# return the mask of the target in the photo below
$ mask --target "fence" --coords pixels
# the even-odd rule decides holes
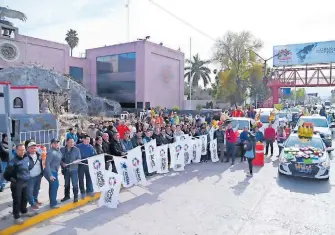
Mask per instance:
[[[51,129],[49,130],[43,130],[24,132],[20,132],[19,139],[19,143],[21,143],[27,140],[33,139],[36,144],[45,146],[48,149],[50,145],[50,141],[54,138],[59,138],[59,130],[57,129]]]

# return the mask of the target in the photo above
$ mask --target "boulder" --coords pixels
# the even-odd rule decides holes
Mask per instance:
[[[93,96],[84,86],[57,72],[56,71],[44,68],[38,65],[20,65],[22,66],[17,66],[6,68],[0,71],[0,81],[7,81],[16,86],[38,86],[40,89],[58,93],[64,92],[70,99],[70,104],[69,111],[70,113],[86,115],[109,115],[107,116],[118,115],[121,113],[121,107],[118,102],[99,97]]]

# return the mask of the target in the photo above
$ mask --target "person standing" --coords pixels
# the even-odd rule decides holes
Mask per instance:
[[[94,196],[92,179],[91,179],[88,165],[84,165],[84,164],[88,164],[87,160],[82,161],[83,164],[80,164],[78,168],[79,184],[80,191],[81,193],[81,197],[82,199],[86,197],[86,192],[89,196],[93,197]],[[86,159],[95,155],[96,155],[96,152],[92,145],[88,144],[90,143],[90,137],[86,135],[83,139],[83,143],[78,145],[77,146],[77,147],[80,151],[81,159]],[[85,191],[84,181],[84,177],[85,175],[86,183],[86,189]]]
[[[68,139],[72,138],[75,142],[76,144],[78,140],[78,137],[76,133],[75,134],[75,129],[73,128],[69,128],[69,131],[66,135],[66,139]]]
[[[255,155],[253,147],[252,141],[248,140],[246,144],[246,148],[245,155],[244,155],[247,159],[249,168],[249,172],[247,176],[252,177],[253,175],[253,163],[252,163],[255,156]],[[250,137],[253,138],[254,138],[254,136]]]
[[[130,132],[130,128],[129,130],[128,126],[125,125],[125,121],[123,120],[122,119],[120,123],[116,128],[120,135],[121,140],[122,139],[124,139],[124,135],[126,132]]]
[[[25,153],[25,148],[24,144],[17,144],[15,151],[15,156],[9,163],[4,174],[5,179],[11,182],[10,188],[11,188],[13,203],[13,212],[14,220],[15,224],[23,224],[24,220],[20,217],[31,217],[37,214],[34,212],[28,212],[27,208],[28,198],[28,188],[27,184],[30,177],[30,171],[31,166],[29,166],[29,157]]]
[[[7,134],[3,133],[2,135],[2,139],[0,143],[0,164],[1,162],[0,169],[0,192],[2,192],[5,187],[6,183],[5,178],[4,180],[3,174],[5,171],[9,161],[9,157],[8,142],[8,138]]]
[[[274,128],[273,129],[272,124],[271,121],[266,129],[265,128],[264,134],[264,138],[266,142],[266,149],[265,153],[266,157],[268,154],[268,150],[270,145],[271,151],[271,158],[273,155],[273,144],[275,140],[276,136],[276,132]]]
[[[102,154],[104,153],[102,144],[103,142],[102,137],[99,136],[98,138],[97,136],[95,140],[96,142],[94,146],[95,150],[97,154]]]
[[[249,136],[248,127],[244,127],[243,130],[240,135],[240,145],[241,159],[241,163],[243,160],[246,161],[245,153],[246,149],[245,147],[249,140]]]
[[[42,160],[41,156],[37,151],[36,144],[35,142],[31,142],[26,146],[28,147],[28,151],[27,155],[29,158],[29,166],[31,167],[30,172],[30,177],[28,181],[27,190],[28,188],[28,201],[31,206],[32,210],[39,210],[39,206],[43,205],[38,201],[39,189],[40,191],[41,180],[43,175],[43,171]]]
[[[235,145],[237,140],[237,137],[231,123],[228,123],[226,133],[226,143],[227,157],[226,162],[229,162],[230,155],[232,159],[232,165],[234,165],[235,161],[235,157],[236,149]]]
[[[223,125],[221,125],[223,124],[219,125],[219,129],[214,132],[214,139],[217,139],[218,150],[220,153],[220,161],[223,162],[224,160],[224,149],[225,145],[224,140],[225,133],[223,129]]]
[[[126,131],[124,134],[124,138],[121,141],[121,143],[125,152],[127,152],[134,148],[134,147],[130,138],[130,131]]]
[[[47,154],[44,172],[44,177],[48,180],[49,184],[49,192],[50,208],[58,208],[59,206],[57,200],[57,194],[59,186],[58,173],[62,158],[62,154],[60,151],[60,145],[59,143],[60,141],[56,139],[52,139],[50,143],[51,147]]]
[[[74,198],[74,202],[78,202],[78,164],[81,158],[80,152],[78,148],[76,146],[75,148],[75,143],[74,139],[70,138],[66,140],[66,146],[61,148],[60,150],[62,154],[61,164],[62,168],[62,172],[64,176],[64,182],[65,180],[64,187],[64,198],[60,202],[64,202],[70,199],[70,182],[72,183],[73,189]]]
[[[278,158],[281,153],[283,148],[281,144],[285,142],[286,138],[286,134],[284,130],[284,127],[280,126],[278,126],[277,135],[277,140],[279,151]]]

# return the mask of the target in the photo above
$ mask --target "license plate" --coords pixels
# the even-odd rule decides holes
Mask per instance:
[[[304,173],[308,173],[308,174],[312,172],[312,167],[311,165],[301,164],[295,164],[295,167],[298,172]]]

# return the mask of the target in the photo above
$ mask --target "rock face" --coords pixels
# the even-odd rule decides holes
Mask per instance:
[[[107,115],[105,116],[117,115],[121,113],[121,107],[118,102],[94,96],[82,85],[55,71],[47,69],[37,65],[24,65],[20,66],[6,68],[0,71],[0,81],[7,81],[16,86],[37,86],[41,89],[57,93],[64,92],[70,99],[70,103],[69,112],[76,114],[89,115],[97,116],[98,115]]]

